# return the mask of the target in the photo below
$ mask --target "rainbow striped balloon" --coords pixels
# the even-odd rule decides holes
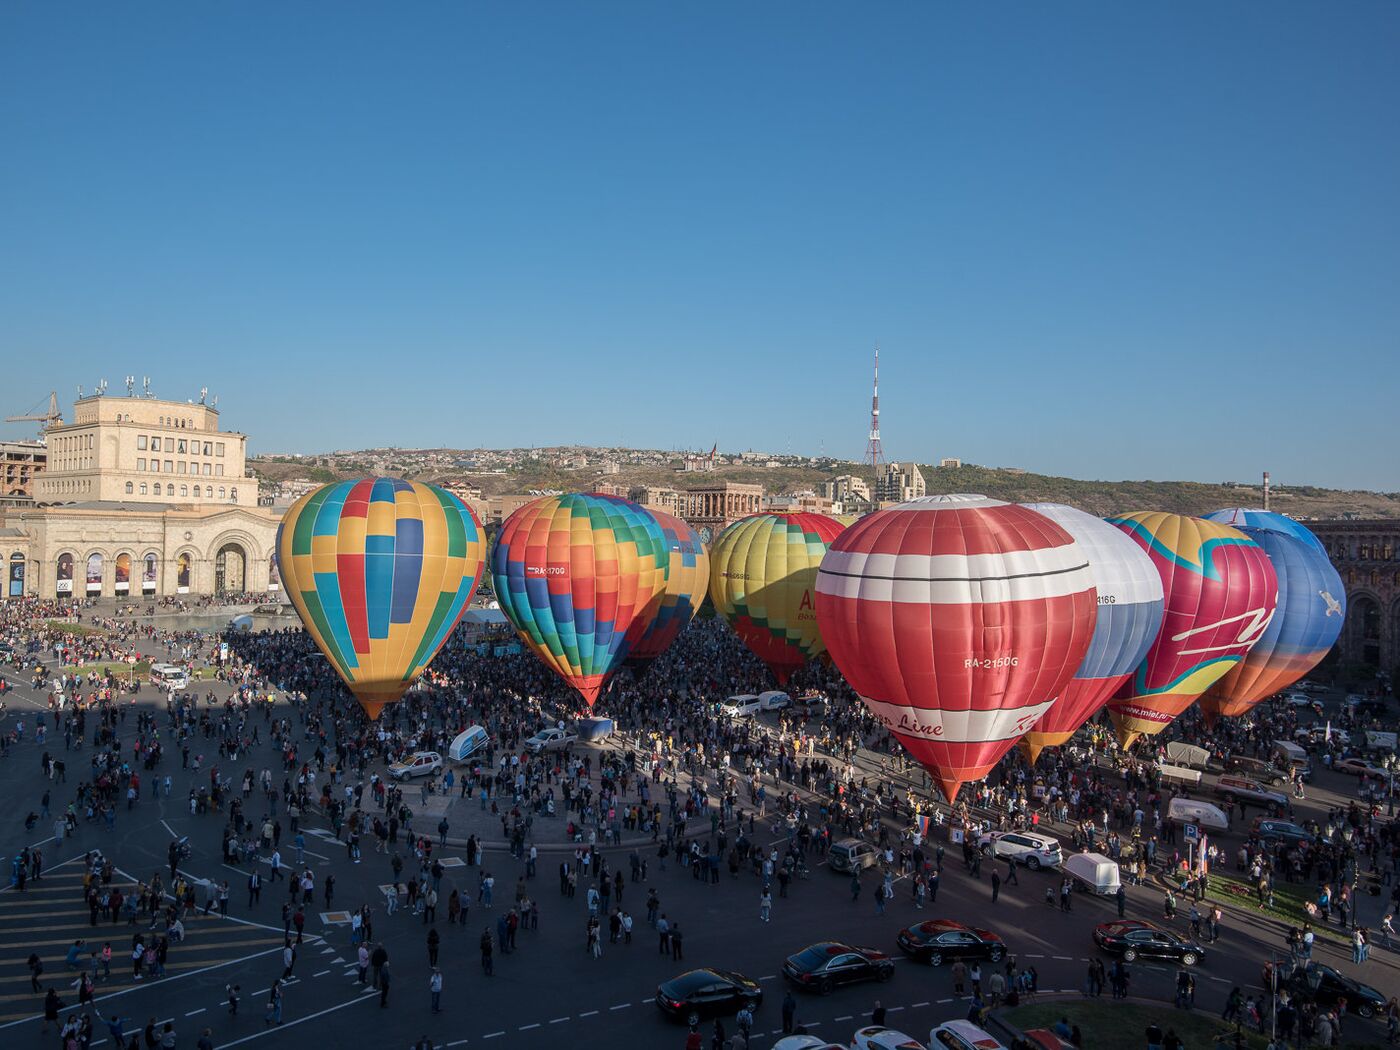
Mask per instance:
[[[542,497],[520,508],[504,521],[491,556],[493,583],[501,608],[524,643],[592,705],[613,672],[622,665],[636,639],[657,615],[666,592],[669,546],[657,521],[648,511],[628,500],[598,493]]]
[[[647,509],[660,526],[667,546],[669,563],[664,597],[656,614],[640,633],[630,648],[627,664],[641,675],[653,660],[665,652],[694,617],[703,603],[709,584],[710,567],[709,556],[697,531],[684,521],[665,512]]]
[[[481,524],[460,499],[434,486],[390,477],[330,483],[298,500],[282,519],[276,546],[282,578],[303,624],[371,719],[377,718],[385,704],[398,700],[436,654],[469,605],[484,570],[485,548]]]

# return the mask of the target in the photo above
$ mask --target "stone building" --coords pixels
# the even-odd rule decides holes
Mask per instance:
[[[924,477],[914,462],[903,463],[890,462],[883,465],[877,479],[875,498],[877,503],[900,503],[926,495],[926,485]]]
[[[0,498],[8,503],[33,499],[35,481],[45,468],[48,451],[43,443],[30,441],[0,442]]]
[[[1324,545],[1345,586],[1348,604],[1346,621],[1338,646],[1344,659],[1372,665],[1386,672],[1394,672],[1400,664],[1400,520],[1330,520],[1305,522]]]

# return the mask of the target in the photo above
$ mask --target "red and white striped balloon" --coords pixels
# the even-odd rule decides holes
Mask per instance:
[[[816,610],[820,631],[833,661],[870,709],[953,800],[962,783],[983,777],[1051,705],[1082,662],[1095,628],[1097,595],[1086,555],[1060,525],[1031,509],[974,495],[940,495],[916,499],[862,518],[835,539],[818,572]]]

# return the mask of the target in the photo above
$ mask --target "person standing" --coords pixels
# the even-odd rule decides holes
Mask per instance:
[[[275,979],[269,990],[269,996],[265,1016],[265,1027],[282,1024],[282,1002],[283,998],[282,985],[282,979]]]
[[[786,991],[782,1006],[782,1034],[792,1034],[795,1026],[795,1017],[796,1001],[790,989]]]
[[[432,1013],[441,1013],[441,996],[443,985],[443,976],[440,970],[434,966],[429,979],[429,985]]]
[[[990,878],[991,886],[991,895],[992,903],[995,904],[998,900],[1001,884],[1001,878],[994,866]]]
[[[387,960],[380,969],[380,1008],[386,1008],[391,982],[391,977],[390,968]]]
[[[357,952],[358,979],[361,984],[365,984],[367,979],[367,973],[370,961],[370,954],[366,943],[362,942],[359,946]]]

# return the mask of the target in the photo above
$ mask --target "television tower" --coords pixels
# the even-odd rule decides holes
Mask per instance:
[[[879,417],[878,374],[879,350],[877,345],[874,355],[874,383],[872,400],[871,417],[867,448],[864,461],[878,472],[883,453],[880,436]]]

